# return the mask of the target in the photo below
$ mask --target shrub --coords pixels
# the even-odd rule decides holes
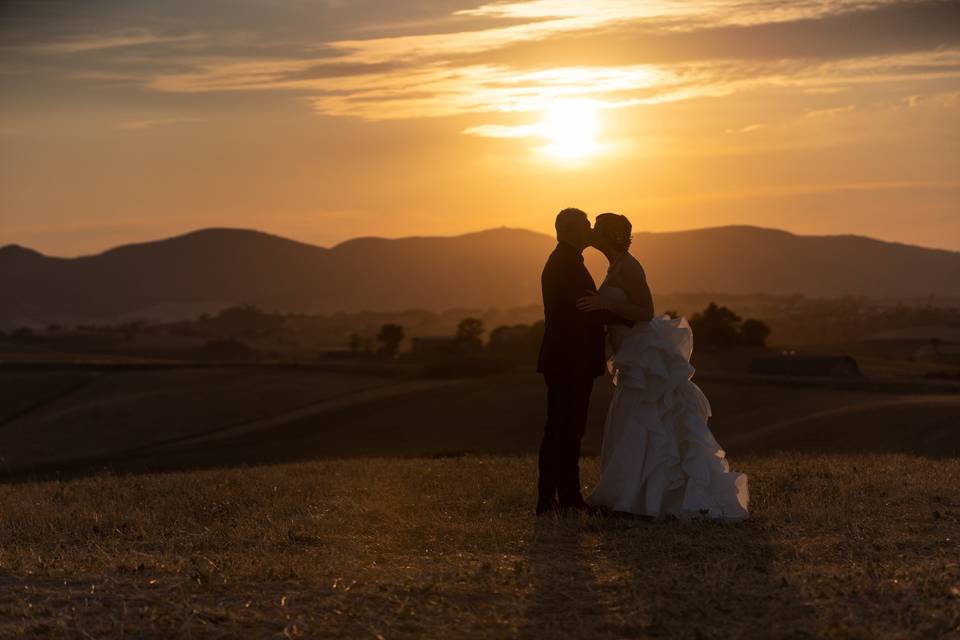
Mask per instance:
[[[711,302],[703,312],[694,314],[690,320],[690,324],[697,342],[707,347],[720,348],[730,347],[738,344],[738,328],[741,318],[731,310],[724,306],[720,306]]]
[[[747,319],[741,324],[739,332],[740,344],[744,346],[759,347],[764,347],[771,332],[770,328],[764,322],[754,319]]]
[[[728,348],[737,346],[764,347],[771,332],[770,328],[763,322],[755,319],[742,320],[739,315],[728,308],[711,302],[704,311],[693,315],[689,321],[696,341],[701,345],[707,348]]]
[[[377,339],[381,344],[381,351],[389,355],[394,356],[398,352],[400,344],[404,337],[404,330],[402,326],[391,323],[387,323],[382,326],[378,334]]]
[[[456,335],[457,341],[463,345],[467,350],[478,350],[482,349],[482,336],[485,331],[482,320],[475,318],[465,318],[459,323]]]

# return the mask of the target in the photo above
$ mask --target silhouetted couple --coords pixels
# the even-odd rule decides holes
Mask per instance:
[[[746,475],[731,472],[723,452],[707,426],[711,406],[702,392],[691,380],[694,370],[689,361],[693,344],[691,328],[684,318],[655,317],[651,293],[641,263],[629,253],[633,228],[626,216],[610,213],[598,215],[593,229],[585,212],[569,207],[556,216],[557,246],[547,260],[541,279],[545,319],[545,331],[537,365],[547,385],[547,420],[539,454],[537,515],[563,510],[580,510],[592,513],[617,512],[650,517],[701,517],[736,520],[747,518],[748,491]],[[604,427],[600,481],[586,500],[582,497],[579,470],[580,445],[586,426],[590,397],[595,379],[610,371],[615,388]],[[599,291],[584,264],[582,253],[589,245],[601,251],[609,261],[609,269]],[[607,359],[608,338],[613,356]]]

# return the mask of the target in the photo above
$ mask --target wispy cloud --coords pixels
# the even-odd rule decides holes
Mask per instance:
[[[492,2],[473,9],[459,10],[457,14],[510,18],[569,20],[581,20],[586,24],[607,23],[633,20],[674,18],[668,24],[671,29],[687,29],[702,25],[699,19],[709,19],[712,24],[727,24],[746,25],[814,18],[821,16],[894,4],[898,0],[828,0],[816,2],[761,2],[745,3],[734,0],[713,0],[706,2],[691,2],[687,0],[598,0],[588,3],[577,0],[525,0],[509,2]]]
[[[115,128],[118,130],[131,131],[140,131],[150,129],[159,126],[189,123],[203,122],[207,120],[206,118],[192,117],[183,117],[179,118],[163,118],[151,119],[128,121],[117,124]]]
[[[33,52],[49,54],[72,54],[148,45],[196,42],[201,41],[204,35],[196,33],[177,35],[159,35],[144,31],[138,31],[129,33],[93,34],[75,37],[56,41],[34,44],[30,48]]]
[[[843,106],[807,112],[807,117],[817,118],[830,117],[843,113],[853,111],[856,107],[851,104]]]
[[[498,125],[488,124],[476,126],[466,128],[463,133],[471,135],[494,138],[520,138],[541,135],[541,127],[534,125]]]
[[[743,127],[726,129],[725,133],[729,135],[744,134],[754,132],[765,128],[767,126],[763,124],[751,124]]]
[[[890,180],[892,181],[870,181],[758,186],[745,189],[737,189],[721,191],[706,191],[697,193],[646,198],[647,203],[695,203],[728,200],[740,200],[771,199],[816,194],[848,192],[933,191],[960,191],[960,181]]]
[[[347,60],[374,63],[400,59],[439,59],[466,54],[472,55],[506,48],[516,44],[544,40],[567,34],[581,35],[625,25],[641,25],[652,33],[686,31],[723,26],[745,26],[821,18],[825,16],[892,5],[897,0],[877,0],[773,3],[755,0],[745,3],[738,0],[710,0],[702,3],[679,0],[594,0],[588,3],[577,0],[529,0],[522,2],[488,3],[472,9],[458,10],[454,15],[480,16],[529,21],[525,23],[468,31],[429,33],[357,40],[331,41],[325,45],[340,51]]]
[[[770,2],[766,0],[594,0],[529,0],[485,3],[418,21],[415,33],[360,39],[332,39],[294,45],[288,55],[277,55],[275,45],[244,36],[248,50],[242,55],[216,52],[210,41],[239,42],[234,31],[204,37],[196,33],[169,35],[138,28],[35,44],[34,50],[51,54],[102,52],[105,66],[63,72],[71,77],[102,82],[139,82],[150,90],[168,93],[195,93],[237,91],[288,91],[306,95],[318,115],[376,120],[541,111],[555,100],[589,100],[605,110],[725,95],[768,87],[814,94],[841,93],[853,87],[905,81],[960,78],[960,48],[936,46],[920,51],[904,50],[902,40],[891,39],[891,53],[867,56],[856,50],[831,56],[809,55],[808,49],[793,47],[798,39],[779,36],[815,33],[824,41],[849,39],[848,29],[860,16],[889,35],[889,24],[904,11],[920,6],[923,21],[942,18],[944,3],[885,0],[828,0],[809,2]],[[601,64],[575,55],[523,63],[511,59],[511,45],[548,43],[576,51],[573,40],[585,38],[593,49],[603,49],[605,37],[617,37],[613,59]],[[699,50],[687,40],[679,41],[688,51],[701,51],[703,58],[644,63],[646,37],[677,32],[712,41],[712,48]],[[477,123],[464,131],[472,135],[517,138],[528,124]],[[125,49],[150,45],[166,47],[177,55],[134,58]],[[764,32],[751,27],[771,25],[803,25],[799,31]],[[449,29],[459,19],[480,19],[483,26],[469,30]],[[728,133],[749,133],[761,125],[748,125]],[[808,115],[818,117],[840,112],[824,108]]]
[[[960,108],[960,91],[947,91],[924,95],[910,95],[901,100],[908,108],[915,108],[927,106],[932,106],[944,108]]]
[[[296,58],[238,60],[210,58],[196,61],[190,71],[169,73],[165,72],[157,73],[146,79],[147,87],[159,91],[188,93],[218,91],[245,91],[291,89],[309,89],[315,85],[315,81],[295,75],[322,63],[322,59]]]
[[[565,67],[523,70],[504,65],[474,65],[452,66],[439,62],[397,66],[380,71],[355,68],[343,75],[316,71],[332,64],[322,59],[283,59],[206,61],[187,73],[159,73],[147,80],[148,87],[157,91],[176,92],[294,90],[309,93],[314,109],[322,115],[356,117],[372,120],[450,116],[475,113],[539,112],[558,99],[589,99],[602,108],[612,109],[705,97],[714,97],[766,87],[791,88],[809,92],[835,92],[857,86],[923,79],[960,78],[960,49],[829,61],[722,61],[672,65],[641,65]],[[499,129],[474,128],[471,133],[503,130]],[[840,111],[829,109],[811,116],[821,116]],[[850,110],[852,105],[837,109]]]

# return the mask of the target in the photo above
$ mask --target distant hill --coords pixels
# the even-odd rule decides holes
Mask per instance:
[[[503,228],[453,237],[358,238],[327,249],[251,230],[207,229],[164,240],[122,246],[96,255],[73,258],[49,257],[15,244],[0,248],[0,325],[65,321],[111,321],[122,318],[176,319],[238,303],[252,303],[269,310],[328,313],[336,311],[516,307],[539,301],[539,272],[555,241],[549,236],[525,230]],[[892,298],[960,294],[960,253],[885,242],[859,236],[799,236],[782,231],[743,226],[734,226],[665,233],[637,233],[633,252],[644,262],[652,288],[659,293],[689,292],[799,294],[828,297],[846,295]],[[589,249],[586,262],[598,277],[605,268],[603,257]]]

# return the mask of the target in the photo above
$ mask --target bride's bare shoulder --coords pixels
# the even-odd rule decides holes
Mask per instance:
[[[636,257],[629,253],[627,253],[622,263],[621,270],[623,274],[633,277],[646,279],[645,272],[642,265]]]

